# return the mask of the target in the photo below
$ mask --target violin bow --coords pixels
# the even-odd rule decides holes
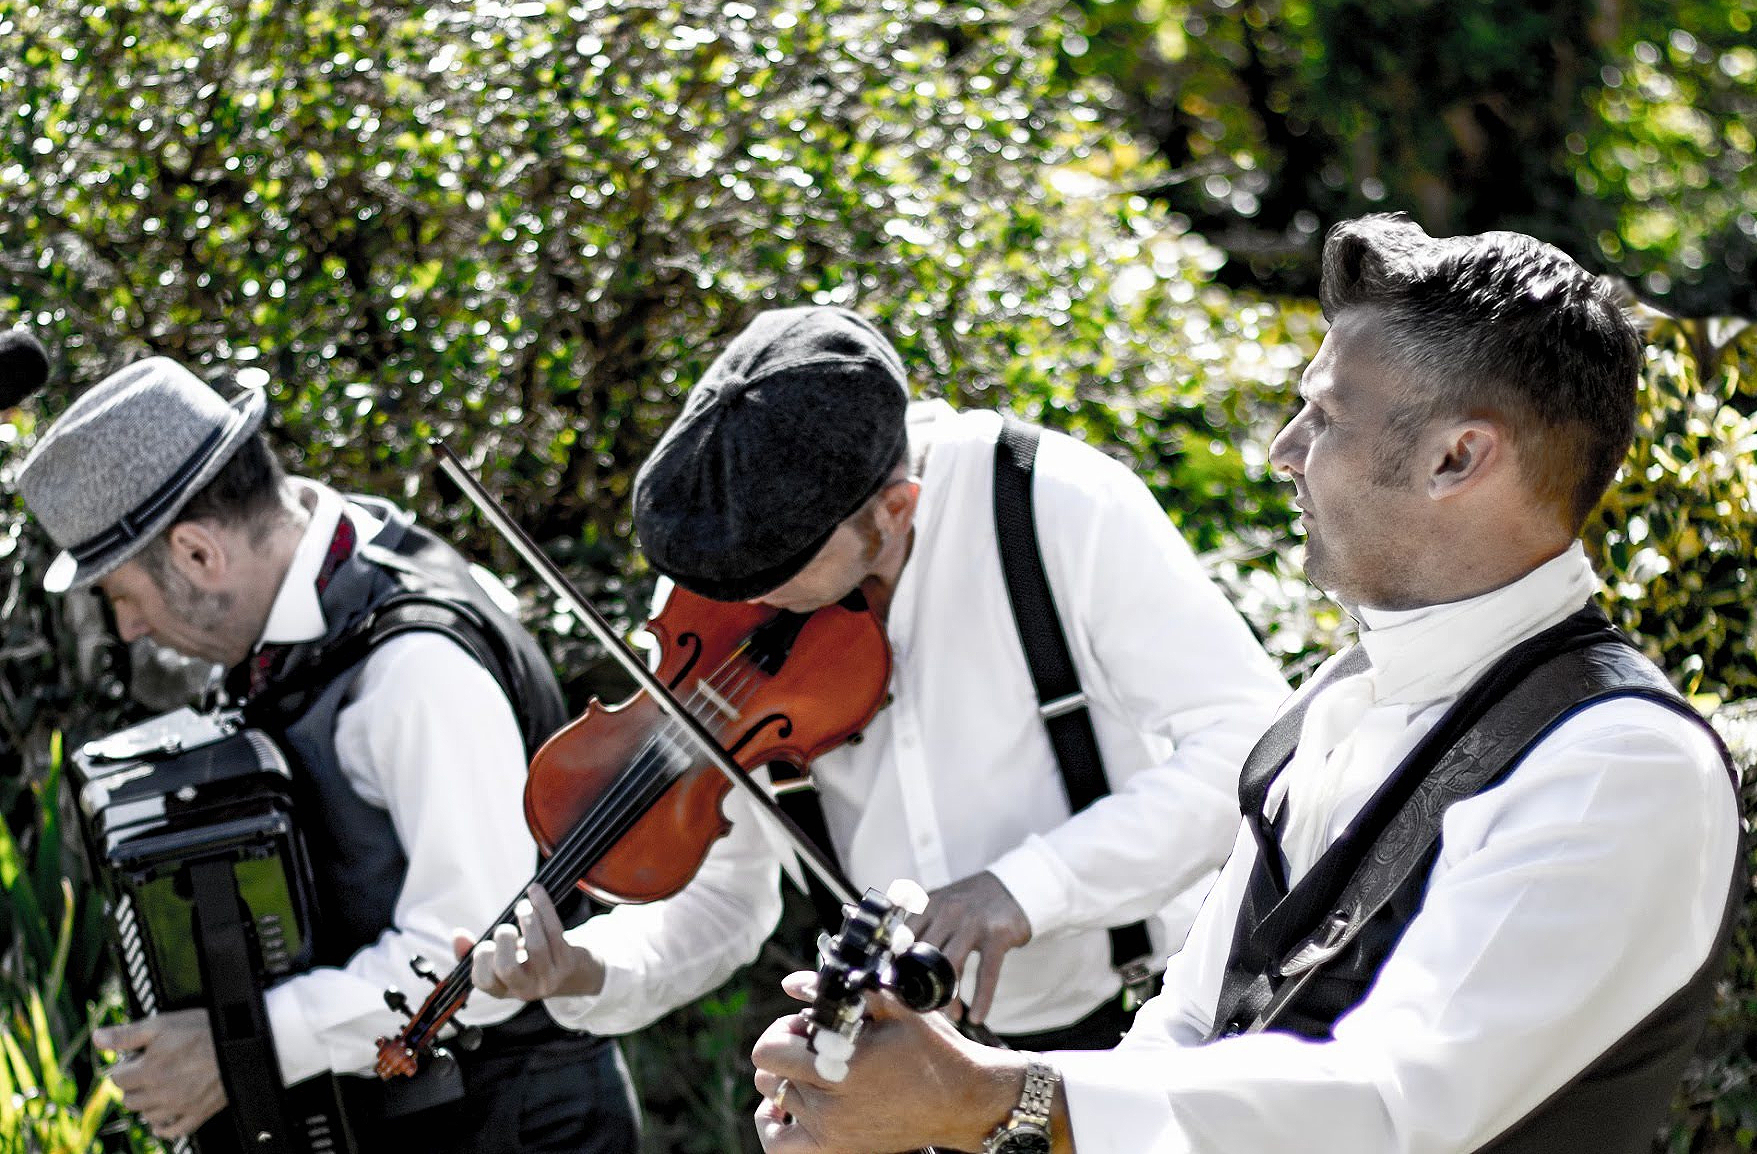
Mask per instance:
[[[674,722],[678,723],[719,771],[757,806],[758,811],[792,845],[806,866],[844,907],[859,907],[861,895],[839,868],[791,819],[751,774],[740,768],[724,748],[649,669],[633,649],[598,612],[521,527],[506,514],[441,437],[428,441],[442,471],[461,489],[475,507],[586,627],[606,650]],[[1005,1044],[990,1029],[960,1014],[957,1028],[974,1042],[1005,1049]]]
[[[655,674],[518,524],[505,513],[441,438],[432,438],[429,443],[443,472],[459,487],[488,522],[503,537],[632,678],[650,695],[664,713],[688,734],[697,748],[736,789],[743,791],[775,829],[785,837],[810,871],[843,905],[859,905],[860,895],[835,862],[824,854],[749,773],[739,766],[720,744]]]

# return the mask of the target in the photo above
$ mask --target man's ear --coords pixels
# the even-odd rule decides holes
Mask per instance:
[[[1432,499],[1441,500],[1459,496],[1480,484],[1510,460],[1505,433],[1491,421],[1476,419],[1448,426],[1438,447],[1436,463],[1427,479],[1427,492]]]
[[[171,564],[196,587],[204,591],[215,592],[223,590],[235,558],[231,555],[230,542],[208,522],[191,520],[176,522],[166,533]]]
[[[877,511],[881,527],[888,534],[894,534],[910,526],[919,501],[920,483],[912,478],[901,478],[890,482],[880,491]]]

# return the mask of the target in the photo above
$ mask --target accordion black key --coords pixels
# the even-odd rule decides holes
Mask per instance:
[[[293,781],[285,756],[262,731],[245,728],[236,712],[202,714],[186,708],[87,744],[71,758],[88,855],[106,899],[128,995],[137,1014],[207,1007],[229,1106],[188,1141],[173,1146],[209,1154],[344,1154],[354,1149],[333,1076],[326,1074],[283,1088],[268,1027],[262,991],[310,964],[315,911],[309,865],[294,819]]]

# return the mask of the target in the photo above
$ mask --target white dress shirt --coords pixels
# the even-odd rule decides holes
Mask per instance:
[[[1147,917],[1160,953],[1178,945],[1229,846],[1237,820],[1236,781],[1243,758],[1286,693],[1285,682],[1143,485],[1122,465],[1065,435],[1043,434],[1034,475],[1035,513],[1046,569],[1091,711],[1112,794],[1071,819],[1005,592],[993,520],[993,450],[1001,419],[989,411],[960,414],[939,402],[913,409],[910,432],[922,482],[913,546],[890,605],[887,628],[894,655],[892,699],[858,743],[826,753],[813,767],[833,845],[856,887],[878,886],[906,876],[931,889],[990,869],[1030,918],[1033,939],[1005,959],[989,1024],[1002,1032],[1031,1032],[1071,1024],[1119,990],[1104,926]],[[673,957],[730,959],[703,972],[722,973],[753,956],[765,933],[729,935],[742,913],[700,878],[675,899],[693,912],[659,911],[659,936],[623,948],[606,986],[642,1001]],[[590,999],[568,999],[571,1024],[601,1028]],[[766,852],[761,830],[749,830],[746,851]]]
[[[521,809],[527,758],[514,712],[493,676],[455,642],[437,633],[417,631],[394,638],[372,651],[336,720],[336,747],[342,772],[362,799],[388,812],[409,864],[394,910],[394,925],[339,967],[317,968],[290,978],[266,992],[267,1009],[283,1077],[289,1084],[322,1071],[368,1072],[376,1057],[375,1038],[396,1034],[404,1020],[384,1006],[383,991],[398,986],[417,1006],[429,988],[410,971],[410,958],[423,955],[442,976],[453,966],[452,930],[481,934],[530,879],[538,859]],[[326,631],[315,582],[340,516],[348,515],[364,543],[383,527],[364,510],[314,482],[293,481],[312,516],[270,612],[260,644],[311,641]],[[477,1025],[509,1018],[522,1004],[473,993],[461,1018]]]
[[[1237,916],[1256,855],[1254,840],[1241,827],[1232,856],[1166,977],[1165,992],[1142,1010],[1124,1043],[1111,1053],[1054,1055],[1065,1077],[1075,1143],[1080,1154],[1213,1152],[1295,1149],[1319,1154],[1444,1154],[1472,1150],[1519,1121],[1685,983],[1703,962],[1720,925],[1737,843],[1738,813],[1729,779],[1711,739],[1691,722],[1652,702],[1623,698],[1589,707],[1545,737],[1504,783],[1450,807],[1424,902],[1361,1004],[1339,1020],[1328,1043],[1272,1031],[1200,1044],[1210,1031]],[[1585,559],[1573,550],[1519,582],[1468,602],[1405,614],[1365,614],[1367,624],[1407,638],[1439,626],[1445,645],[1369,645],[1376,675],[1406,685],[1438,663],[1462,676],[1580,605],[1570,572]],[[1305,792],[1335,807],[1320,823],[1326,846],[1457,698],[1459,678],[1443,676],[1445,695],[1425,701],[1394,693],[1369,705],[1331,756],[1332,788]],[[1515,618],[1525,625],[1509,638],[1503,627]]]

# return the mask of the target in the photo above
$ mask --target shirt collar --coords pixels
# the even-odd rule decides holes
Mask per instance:
[[[1360,639],[1371,659],[1376,702],[1416,703],[1457,695],[1514,644],[1557,624],[1584,606],[1600,587],[1580,541],[1575,541],[1567,550],[1505,586],[1465,600],[1401,611],[1359,607],[1356,611],[1364,627]]]
[[[302,478],[290,479],[301,503],[309,510],[310,518],[271,607],[258,647],[267,644],[294,644],[318,639],[328,630],[315,583],[341,516],[350,517],[360,542],[370,541],[383,526],[358,506],[350,505],[334,490]]]
[[[917,575],[921,567],[911,563],[924,540],[931,536],[940,514],[940,479],[930,465],[934,443],[950,428],[947,423],[958,415],[943,398],[909,404],[906,420],[909,472],[920,487],[912,523],[913,542],[898,577],[886,618],[887,634],[894,647],[907,643],[917,595]]]

